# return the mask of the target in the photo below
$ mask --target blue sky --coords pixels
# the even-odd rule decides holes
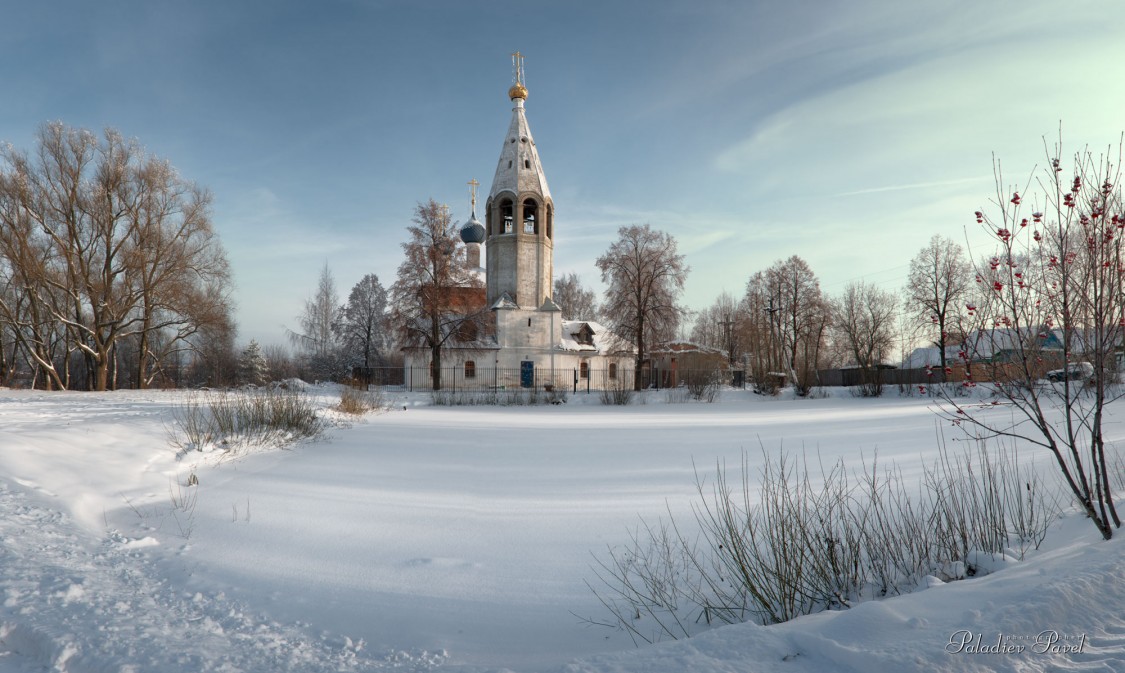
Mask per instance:
[[[510,117],[510,52],[526,54],[527,112],[556,205],[556,276],[573,271],[600,289],[595,262],[622,225],[646,222],[675,235],[691,267],[685,301],[700,309],[725,290],[739,296],[749,275],[795,253],[807,259],[830,294],[859,277],[891,289],[901,287],[910,257],[935,233],[983,244],[971,215],[993,193],[992,152],[999,156],[1011,181],[1022,183],[1043,154],[1042,137],[1056,138],[1061,119],[1068,149],[1115,145],[1125,129],[1125,3],[1108,0],[939,2],[791,1],[579,2],[196,0],[192,2],[65,0],[5,6],[0,53],[4,104],[0,106],[0,140],[30,149],[37,126],[50,119],[92,129],[114,126],[214,193],[214,221],[234,266],[240,342],[281,343],[327,261],[342,297],[367,272],[391,285],[414,205],[431,197],[449,204],[456,221],[467,219],[470,178],[489,186]]]

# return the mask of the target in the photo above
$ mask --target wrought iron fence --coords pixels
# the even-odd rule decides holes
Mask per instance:
[[[641,389],[663,389],[691,385],[699,381],[711,381],[724,385],[738,385],[743,381],[733,373],[723,370],[697,370],[644,368],[640,372],[622,367],[553,369],[536,367],[498,368],[459,365],[441,368],[436,388],[453,392],[485,392],[511,390],[532,390],[576,393],[618,389],[634,389],[639,375]],[[387,367],[383,368],[356,368],[352,375],[357,382],[381,387],[394,386],[409,391],[424,391],[436,389],[433,374],[430,367]]]

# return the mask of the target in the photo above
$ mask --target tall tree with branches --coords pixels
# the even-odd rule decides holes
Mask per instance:
[[[621,227],[618,232],[618,239],[596,262],[608,287],[603,307],[611,328],[618,336],[636,346],[636,370],[640,372],[647,357],[649,344],[673,336],[687,310],[678,303],[689,269],[678,252],[676,240],[669,234],[655,230],[646,224]],[[635,389],[640,390],[642,381],[639,375],[634,382]]]
[[[906,309],[917,317],[920,322],[931,327],[934,335],[932,342],[939,352],[940,376],[942,382],[946,381],[947,357],[947,346],[961,344],[964,336],[959,328],[972,287],[973,270],[961,246],[952,240],[935,234],[912,260],[904,293]]]
[[[343,311],[340,306],[334,278],[326,261],[318,278],[317,289],[311,297],[305,301],[302,313],[298,317],[300,331],[290,330],[288,334],[290,340],[306,358],[306,362],[313,377],[326,380],[336,379],[343,373],[337,331]]]
[[[832,325],[838,339],[859,368],[862,375],[861,390],[864,396],[879,396],[882,391],[882,383],[879,367],[892,353],[896,339],[897,300],[894,294],[862,281],[848,284],[841,295],[832,304],[833,316]]]
[[[341,320],[337,327],[337,334],[352,361],[367,369],[377,366],[387,343],[387,293],[376,274],[367,274],[352,288],[343,309]]]
[[[831,317],[830,304],[822,294],[817,277],[806,261],[797,255],[775,262],[770,268],[751,277],[748,283],[745,302],[752,315],[765,314],[768,330],[769,348],[774,354],[768,359],[780,369],[787,372],[798,394],[805,395],[814,385]]]
[[[419,347],[429,349],[431,381],[434,390],[441,390],[441,367],[443,351],[449,343],[474,341],[491,329],[490,314],[484,304],[481,279],[468,267],[465,247],[460,238],[458,227],[453,223],[447,207],[431,199],[416,206],[412,225],[407,228],[410,238],[402,245],[405,257],[398,269],[396,280],[391,289],[391,321],[400,332],[402,341],[408,347]]]
[[[84,359],[88,386],[103,391],[114,382],[120,345],[135,340],[137,386],[144,386],[162,359],[210,321],[230,323],[229,272],[224,253],[210,226],[210,194],[179,177],[167,162],[147,155],[136,140],[127,140],[110,128],[101,136],[53,122],[40,128],[34,155],[9,147],[0,151],[0,251],[4,283],[15,291],[0,294],[0,317],[20,336],[22,350],[55,387],[69,387],[69,352],[79,352]],[[58,334],[65,334],[65,344],[59,349]],[[149,347],[159,341],[161,349]]]

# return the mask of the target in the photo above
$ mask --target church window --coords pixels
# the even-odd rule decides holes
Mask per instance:
[[[553,207],[549,203],[546,210],[546,234],[548,239],[551,239],[553,236]]]
[[[610,379],[617,379],[617,363],[610,363],[608,367],[608,375]]]
[[[476,370],[475,361],[470,360],[465,362],[464,367],[464,378],[468,379],[476,377]]]
[[[589,379],[589,366],[587,361],[581,361],[580,364],[580,378],[585,379]]]
[[[529,159],[525,159],[524,161],[524,165],[526,169],[530,169],[531,168]]]

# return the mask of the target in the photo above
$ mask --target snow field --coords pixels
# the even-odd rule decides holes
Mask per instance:
[[[0,615],[0,653],[0,670],[224,670],[370,670],[382,668],[539,671],[566,666],[566,670],[775,670],[787,656],[783,670],[1125,670],[1125,595],[1120,543],[1092,544],[1081,522],[1067,522],[1060,538],[1079,540],[993,576],[931,588],[910,596],[768,628],[740,625],[716,630],[693,639],[636,651],[625,634],[584,625],[579,617],[605,615],[584,582],[592,579],[590,555],[627,541],[629,528],[670,515],[690,522],[697,469],[706,478],[722,460],[734,469],[764,449],[818,452],[827,465],[842,457],[857,470],[863,457],[896,462],[908,477],[936,452],[939,424],[925,399],[768,400],[729,391],[721,403],[604,407],[579,398],[559,407],[427,407],[419,396],[396,398],[392,411],[334,428],[322,439],[231,461],[200,453],[177,461],[163,426],[180,393],[49,394],[0,390],[0,472],[5,604]],[[956,629],[1035,635],[1042,627],[1090,634],[1083,656],[952,655],[943,650]],[[199,481],[190,515],[173,504],[193,470]],[[1103,595],[1110,608],[1087,605]]]

